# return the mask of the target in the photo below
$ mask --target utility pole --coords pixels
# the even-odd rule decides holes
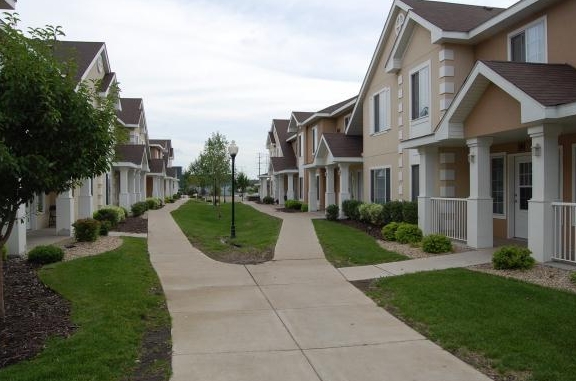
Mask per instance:
[[[261,165],[264,163],[266,166],[268,154],[259,152],[258,155],[258,176],[260,176],[262,174],[261,169]]]

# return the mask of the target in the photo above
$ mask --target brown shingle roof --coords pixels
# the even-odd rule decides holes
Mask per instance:
[[[108,90],[112,84],[115,77],[116,77],[116,73],[112,72],[110,73],[105,74],[101,82],[99,92],[104,92],[108,91]]]
[[[357,95],[353,97],[346,100],[327,107],[317,112],[318,113],[323,113],[330,114],[346,105],[347,104],[356,99],[357,99]]]
[[[471,30],[490,19],[494,17],[505,10],[502,8],[488,7],[454,3],[449,3],[436,1],[414,0],[400,0],[412,8],[413,12],[445,31],[466,32]]]
[[[104,42],[91,42],[69,41],[58,41],[54,47],[55,55],[59,59],[63,60],[73,59],[77,67],[76,68],[75,79],[79,82],[81,78],[95,58],[100,50],[104,46]]]
[[[162,159],[150,159],[149,165],[151,174],[152,173],[161,174],[164,172],[165,165],[164,167],[164,160]]]
[[[298,123],[300,123],[306,120],[311,117],[314,113],[315,112],[300,112],[294,111],[292,113]]]
[[[170,168],[166,168],[166,175],[170,177],[176,178],[177,176],[176,169],[171,167]]]
[[[327,144],[330,151],[334,157],[361,157],[363,150],[363,138],[360,136],[350,136],[339,133],[324,133],[323,136]]]
[[[273,119],[273,125],[276,131],[279,141],[280,146],[282,151],[283,157],[277,158],[271,158],[274,171],[279,171],[296,168],[296,160],[294,152],[290,143],[286,142],[289,136],[288,130],[288,126],[290,121],[285,119]]]
[[[115,149],[116,149],[116,156],[117,162],[129,162],[138,165],[142,165],[142,163],[145,151],[145,145],[138,145],[134,144],[132,145],[117,145]]]
[[[142,98],[120,98],[121,106],[122,110],[117,112],[119,119],[126,124],[138,125],[139,124],[142,112]]]
[[[269,134],[269,138],[272,144],[275,144],[276,143],[275,138],[273,132],[274,131],[269,131],[268,134]]]
[[[555,106],[569,103],[576,102],[576,69],[570,65],[564,64],[547,64],[525,63],[494,61],[481,61],[486,65],[497,73],[544,106]]]
[[[271,157],[270,159],[272,167],[274,172],[278,172],[288,170],[297,170],[294,153],[293,155],[292,153],[292,157]]]

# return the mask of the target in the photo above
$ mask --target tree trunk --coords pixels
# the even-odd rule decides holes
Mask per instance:
[[[4,321],[5,317],[4,292],[4,274],[3,276],[4,268],[4,262],[3,257],[0,252],[0,320]],[[17,209],[10,214],[6,231],[2,237],[0,234],[0,249],[5,245],[12,231],[15,221],[16,213]],[[1,221],[0,226],[6,226],[6,221]]]

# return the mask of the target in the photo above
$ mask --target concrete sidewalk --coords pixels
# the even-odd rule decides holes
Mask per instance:
[[[342,274],[325,260],[310,220],[305,214],[278,213],[272,207],[260,206],[256,208],[284,219],[275,254],[275,260],[264,264],[244,266],[226,264],[213,261],[191,246],[168,213],[184,201],[179,201],[160,210],[150,212],[148,241],[151,260],[163,285],[172,319],[173,361],[173,381],[180,381],[276,381],[413,380],[420,381],[490,380],[471,367],[440,348],[377,306],[367,297],[346,281]]]

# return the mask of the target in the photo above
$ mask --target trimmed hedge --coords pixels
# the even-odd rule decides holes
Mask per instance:
[[[101,222],[95,219],[79,219],[72,225],[75,229],[74,234],[77,241],[82,242],[93,242],[97,240],[100,233],[101,226]],[[109,221],[103,220],[109,223]]]
[[[335,221],[338,219],[339,213],[339,207],[333,203],[326,208],[326,219],[331,221]]]
[[[382,229],[382,235],[385,240],[390,241],[395,241],[396,239],[396,232],[401,223],[396,222],[390,222],[389,224],[385,225]]]
[[[421,241],[423,235],[421,230],[416,224],[401,223],[398,227],[396,231],[395,236],[396,241],[403,244],[412,243],[417,243]]]
[[[111,228],[111,225],[109,221],[102,221],[100,226],[100,230],[99,232],[100,236],[108,236],[109,232]]]
[[[301,201],[297,200],[288,200],[286,201],[285,202],[285,208],[287,209],[296,210],[300,211],[303,203]]]
[[[301,206],[301,212],[308,212],[308,205],[307,203],[303,203]]]
[[[452,244],[451,240],[447,237],[443,235],[439,234],[430,234],[432,235],[425,236],[422,240],[422,248],[424,252],[434,254],[450,252],[452,251]]]
[[[268,204],[269,205],[274,204],[274,198],[270,196],[265,196],[262,200],[262,201],[264,204]]]
[[[132,205],[131,208],[132,214],[134,217],[138,217],[144,214],[148,209],[148,203],[144,201],[140,202],[138,202]]]
[[[153,210],[160,209],[162,206],[162,202],[159,198],[153,197],[149,197],[151,198],[148,198],[144,201],[147,203],[148,207],[149,210]]]
[[[531,251],[527,248],[515,246],[504,246],[499,249],[493,254],[492,263],[495,269],[529,269],[533,267],[535,263],[535,259],[531,255]]]
[[[362,203],[361,201],[357,200],[347,200],[343,201],[342,206],[343,212],[346,217],[352,220],[358,220],[359,218],[359,213],[358,208]]]
[[[106,206],[94,212],[93,218],[99,221],[109,221],[112,227],[114,227],[120,222],[124,221],[126,217],[126,212],[123,208],[115,206]]]
[[[64,256],[64,252],[61,248],[51,245],[42,245],[34,248],[29,252],[27,258],[28,262],[36,264],[43,265],[62,261]]]

